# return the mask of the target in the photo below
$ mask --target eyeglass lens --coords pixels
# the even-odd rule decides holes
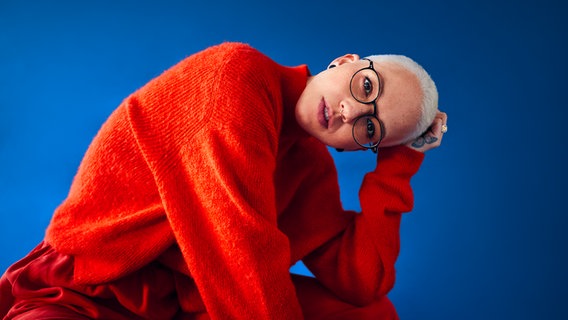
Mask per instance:
[[[381,137],[381,126],[377,118],[373,116],[364,116],[357,119],[354,124],[353,129],[353,135],[357,143],[363,146],[371,147],[376,145],[379,141]]]
[[[380,89],[380,84],[377,73],[371,69],[367,68],[358,71],[354,75],[351,81],[351,92],[354,98],[360,102],[364,103],[368,103],[374,101],[378,97]]]

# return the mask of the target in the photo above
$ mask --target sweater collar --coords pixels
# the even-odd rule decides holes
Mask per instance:
[[[307,84],[307,80],[310,75],[310,72],[306,64],[293,67],[288,67],[280,66],[281,82],[281,86],[283,101],[283,115],[282,134],[294,136],[305,136],[309,135],[299,126],[296,119],[295,112],[296,104]]]

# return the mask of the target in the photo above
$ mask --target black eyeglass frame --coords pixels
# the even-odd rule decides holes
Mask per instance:
[[[373,63],[370,59],[366,58],[362,59],[369,61],[370,65],[355,72],[351,78],[350,83],[350,92],[354,99],[359,102],[363,104],[373,104],[374,109],[372,114],[362,115],[356,118],[353,123],[352,131],[352,135],[355,142],[360,146],[366,149],[369,149],[376,153],[378,152],[378,147],[380,143],[383,139],[385,135],[385,127],[383,121],[378,118],[377,113],[377,105],[376,101],[380,96],[382,92],[382,86],[380,77],[378,73],[374,68]],[[358,73],[362,71],[368,69],[372,70],[376,75],[379,83],[378,84],[379,87],[377,96],[371,101],[362,101],[357,98],[353,92],[353,80]],[[362,119],[370,116],[375,118],[379,124],[380,128],[380,136],[378,141],[372,145],[364,145],[358,142],[355,136],[355,127],[357,122]]]

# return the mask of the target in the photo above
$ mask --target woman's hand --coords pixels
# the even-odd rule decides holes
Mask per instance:
[[[440,146],[443,135],[447,130],[447,117],[446,113],[438,111],[438,112],[433,122],[426,132],[422,135],[414,140],[405,145],[413,149],[421,152],[425,152],[436,147]]]

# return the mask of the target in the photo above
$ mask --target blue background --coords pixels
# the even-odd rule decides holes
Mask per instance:
[[[80,160],[99,127],[124,97],[186,56],[222,41],[246,41],[284,65],[308,64],[313,74],[323,70],[333,58],[345,54],[401,53],[414,58],[430,72],[440,91],[440,107],[449,114],[449,129],[440,148],[428,153],[421,171],[412,179],[416,197],[415,210],[404,217],[402,228],[402,250],[397,265],[397,283],[390,295],[402,319],[567,319],[567,280],[566,155],[565,118],[567,86],[567,6],[560,1],[360,1],[356,2],[290,1],[248,3],[239,1],[200,1],[198,5],[185,1],[20,1],[0,0],[0,269],[4,270],[40,242],[53,210],[65,197]],[[334,154],[339,169],[345,207],[358,209],[357,190],[364,172],[373,168],[373,158],[369,152]],[[293,271],[306,272],[300,264]]]

